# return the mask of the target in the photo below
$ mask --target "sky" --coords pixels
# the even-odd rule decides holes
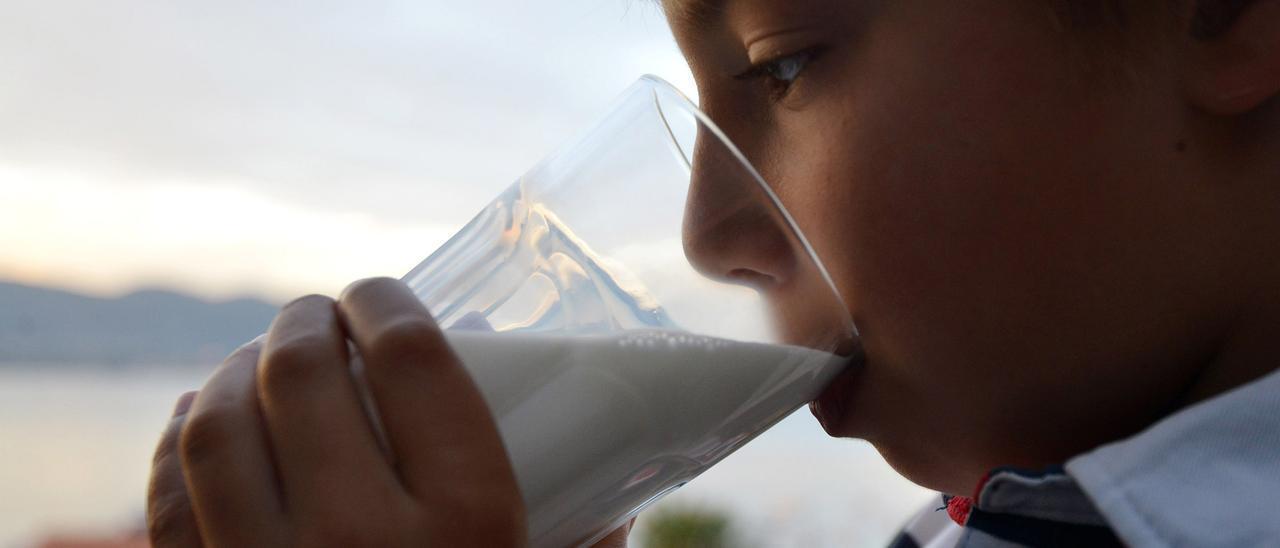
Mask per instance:
[[[109,296],[145,287],[176,289],[214,300],[251,295],[279,302],[307,292],[334,294],[352,280],[373,275],[399,276],[429,254],[524,170],[605,113],[612,100],[642,73],[656,73],[692,95],[692,79],[656,6],[648,0],[332,2],[10,0],[0,21],[0,278]]]
[[[351,281],[373,275],[400,276],[424,258],[530,166],[603,115],[616,96],[642,74],[654,72],[693,96],[692,78],[652,0],[309,1],[6,0],[0,22],[0,279],[109,296],[155,287],[184,291],[213,301],[251,295],[279,303],[309,292],[335,294]],[[806,416],[805,430],[775,429],[786,443],[754,443],[750,454],[720,467],[676,496],[686,502],[718,492],[766,533],[812,535],[834,526],[881,540],[927,495],[891,473],[867,446],[826,439]],[[23,390],[45,402],[99,405],[93,397],[50,398],[45,390]],[[133,391],[134,381],[113,374],[84,385],[90,396],[112,381]],[[118,481],[120,492],[133,493],[144,467]],[[95,419],[133,427],[147,423],[94,412]],[[52,489],[44,507],[77,510]],[[117,447],[144,447],[105,428]],[[60,446],[35,443],[23,446],[79,455]],[[177,391],[144,385],[148,397]],[[141,462],[131,453],[122,453],[114,462]],[[786,466],[796,474],[760,474]],[[146,401],[129,393],[119,401]]]

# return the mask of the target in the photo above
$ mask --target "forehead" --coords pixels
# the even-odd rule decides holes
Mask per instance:
[[[660,0],[662,7],[668,18],[673,25],[684,27],[702,27],[709,26],[721,19],[724,6],[727,0]]]
[[[855,4],[868,4],[872,2],[857,3],[844,0],[658,0],[672,28],[675,32],[695,35],[700,31],[722,30],[728,27],[752,27],[765,26],[782,21],[792,21],[817,17],[827,19],[850,12]]]

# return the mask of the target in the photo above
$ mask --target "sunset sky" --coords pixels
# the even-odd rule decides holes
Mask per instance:
[[[642,73],[656,73],[691,93],[691,78],[656,7],[647,0],[338,2],[97,2],[88,1],[12,2],[0,22],[0,278],[112,296],[140,287],[178,288],[213,300],[249,294],[280,302],[304,292],[334,293],[356,277],[403,274],[540,157],[603,114],[615,96]]]

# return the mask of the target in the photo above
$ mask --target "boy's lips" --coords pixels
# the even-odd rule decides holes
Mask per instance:
[[[810,409],[829,436],[839,436],[849,408],[848,401],[852,394],[858,378],[866,364],[866,355],[859,347],[850,358],[848,364],[824,389],[817,398],[810,403]]]

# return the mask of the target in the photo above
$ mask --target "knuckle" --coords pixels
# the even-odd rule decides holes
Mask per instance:
[[[294,309],[316,307],[333,306],[334,300],[330,297],[318,294],[309,294],[293,299],[281,307],[281,312]]]
[[[414,507],[403,492],[387,489],[377,489],[353,495],[350,499],[335,504],[332,500],[308,505],[299,512],[300,522],[297,530],[301,539],[300,546],[348,548],[422,545],[415,534]],[[357,504],[349,503],[355,500],[362,501]]]
[[[223,363],[233,363],[243,361],[248,361],[256,364],[261,354],[265,336],[261,336],[233,350],[223,361]]]
[[[217,406],[210,406],[188,419],[182,429],[179,444],[183,465],[188,468],[194,468],[215,458],[233,440],[235,433],[227,416],[230,410]]]
[[[265,392],[277,394],[290,389],[301,383],[305,383],[316,374],[315,364],[323,360],[332,345],[325,337],[317,334],[307,334],[294,337],[277,345],[271,345],[262,359],[259,374]]]
[[[470,489],[463,491],[455,491],[446,496],[437,517],[441,526],[450,531],[459,538],[487,539],[486,545],[515,545],[523,543],[526,533],[526,515],[523,501],[518,494],[496,493],[490,490],[478,489]]]
[[[434,321],[426,315],[408,315],[388,321],[379,327],[369,339],[367,352],[375,356],[399,358],[410,357],[422,359],[437,359],[451,355],[451,351]]]
[[[385,277],[373,277],[355,281],[348,285],[340,294],[339,301],[363,300],[365,294],[369,292],[376,292],[390,284],[398,284],[402,282],[393,278]]]
[[[302,540],[298,545],[325,548],[355,548],[391,546],[396,544],[391,537],[384,529],[368,524],[355,525],[346,520],[331,520],[309,530]]]
[[[147,523],[148,536],[153,546],[159,547],[172,546],[179,546],[196,533],[189,529],[194,525],[189,504],[184,496],[170,495],[158,498],[153,498],[148,506]]]
[[[176,455],[177,451],[179,437],[185,422],[185,417],[176,417],[170,421],[157,446],[153,455],[152,463],[153,467],[158,467],[165,464]]]
[[[487,516],[486,520],[477,525],[482,528],[491,532],[498,544],[512,546],[522,544],[526,537],[526,529],[525,514],[522,506],[507,506],[491,511]]]

